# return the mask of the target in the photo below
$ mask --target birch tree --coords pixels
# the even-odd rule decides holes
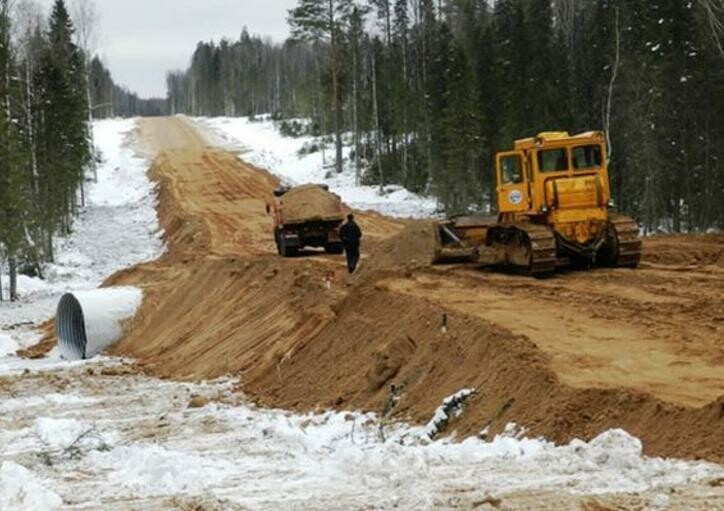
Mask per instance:
[[[724,45],[723,41],[724,37],[724,0],[698,0],[704,12],[711,33],[711,37],[721,57],[724,58]]]
[[[72,9],[72,18],[74,27],[75,43],[82,53],[83,59],[83,75],[85,80],[86,102],[88,114],[88,122],[92,125],[94,107],[91,96],[91,63],[98,45],[98,34],[97,29],[99,21],[99,16],[95,4],[90,0],[73,0]],[[93,159],[91,159],[91,166],[94,181],[97,181],[97,170]],[[94,145],[92,128],[89,132],[91,147]]]

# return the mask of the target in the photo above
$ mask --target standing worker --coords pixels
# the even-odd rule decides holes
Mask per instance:
[[[343,225],[340,231],[340,237],[346,253],[348,269],[350,274],[354,273],[358,264],[360,257],[360,241],[362,237],[361,229],[355,221],[353,213],[347,216],[347,223]]]

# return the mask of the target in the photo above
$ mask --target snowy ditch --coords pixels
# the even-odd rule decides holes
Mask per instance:
[[[60,392],[55,381],[38,377],[16,384],[12,397],[0,402],[0,503],[19,499],[26,489],[42,487],[51,503],[55,494],[68,506],[124,502],[158,506],[171,495],[209,495],[252,509],[344,509],[365,505],[380,508],[428,509],[445,507],[463,488],[471,501],[490,495],[503,496],[511,492],[551,490],[590,495],[614,492],[638,492],[669,488],[724,475],[721,466],[642,457],[640,441],[621,430],[608,431],[590,442],[575,441],[561,448],[541,439],[523,438],[515,427],[489,441],[473,438],[457,443],[449,439],[429,441],[425,428],[398,424],[387,427],[384,441],[379,440],[377,416],[362,413],[297,415],[284,411],[254,408],[235,392],[233,380],[196,384],[165,382],[139,376],[94,377],[90,372],[104,372],[112,361],[101,358],[54,373],[72,383]],[[192,403],[200,398],[217,400],[197,409]]]
[[[662,491],[724,475],[724,469],[717,465],[644,457],[640,441],[621,430],[608,431],[590,442],[576,441],[560,447],[544,440],[527,438],[515,425],[493,439],[471,438],[456,443],[452,437],[432,440],[449,421],[464,411],[464,401],[473,389],[463,390],[443,402],[427,426],[388,425],[380,436],[380,420],[374,414],[350,413],[296,414],[253,407],[235,391],[237,381],[225,380],[196,384],[163,381],[126,371],[123,361],[100,356],[90,361],[62,362],[56,353],[43,360],[21,360],[11,353],[36,338],[29,328],[18,323],[41,321],[51,316],[59,298],[68,292],[68,313],[79,325],[76,305],[82,308],[85,329],[84,355],[97,352],[117,334],[142,298],[138,290],[95,291],[98,284],[113,271],[157,256],[163,248],[158,238],[154,191],[146,176],[147,164],[123,144],[125,133],[134,128],[132,121],[107,121],[97,125],[96,138],[108,160],[99,171],[99,182],[90,189],[91,204],[76,226],[75,234],[63,243],[48,280],[27,288],[20,305],[0,304],[0,509],[170,509],[179,504],[169,498],[197,495],[230,509],[237,505],[252,509],[441,508],[522,491],[592,494]],[[87,318],[100,318],[101,335],[96,336],[85,324]],[[425,211],[424,205],[404,205],[411,211]],[[444,432],[454,432],[454,422]]]

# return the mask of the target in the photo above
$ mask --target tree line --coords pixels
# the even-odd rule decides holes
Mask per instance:
[[[313,46],[290,43],[282,45],[274,44],[271,40],[251,35],[244,28],[238,41],[234,42],[223,40],[218,44],[211,42],[199,42],[191,60],[190,68],[186,71],[174,71],[167,74],[168,108],[169,114],[186,113],[192,115],[219,116],[251,116],[262,113],[275,113],[288,116],[298,113],[309,113],[317,117],[325,115],[325,107],[314,104],[315,86],[323,65],[311,66],[322,50]]]
[[[137,94],[122,86],[115,83],[110,72],[98,56],[94,56],[89,62],[89,89],[93,119],[106,119],[118,117],[146,117],[167,115],[167,109],[168,103],[166,98],[141,98]]]
[[[724,0],[388,0],[301,0],[288,16],[292,37],[281,45],[243,32],[239,40],[199,43],[188,70],[168,74],[168,111],[198,115],[254,115],[271,112],[278,119],[311,117],[313,129],[331,137],[335,147],[335,168],[343,170],[342,147],[345,135],[351,133],[353,148],[349,162],[361,180],[372,185],[401,184],[414,191],[435,195],[447,214],[494,209],[493,153],[511,147],[514,140],[550,130],[577,132],[603,128],[610,137],[612,187],[618,208],[634,216],[648,229],[703,230],[724,224]]]

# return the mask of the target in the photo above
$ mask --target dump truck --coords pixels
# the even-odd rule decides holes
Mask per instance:
[[[638,225],[632,218],[612,212],[605,134],[598,130],[572,136],[565,132],[544,132],[537,136],[516,141],[513,149],[496,155],[498,214],[494,216],[460,216],[441,223],[438,230],[435,263],[465,261],[521,269],[535,276],[549,275],[558,268],[578,262],[588,266],[595,264],[604,266],[637,267],[641,258],[641,242]]]
[[[330,191],[326,185],[309,184],[295,187],[280,187],[274,191],[274,198],[267,206],[267,211],[273,216],[274,222],[273,230],[278,253],[285,257],[292,257],[306,247],[314,247],[323,248],[328,254],[342,254],[344,249],[339,234],[339,230],[344,220],[344,211],[341,198]]]

